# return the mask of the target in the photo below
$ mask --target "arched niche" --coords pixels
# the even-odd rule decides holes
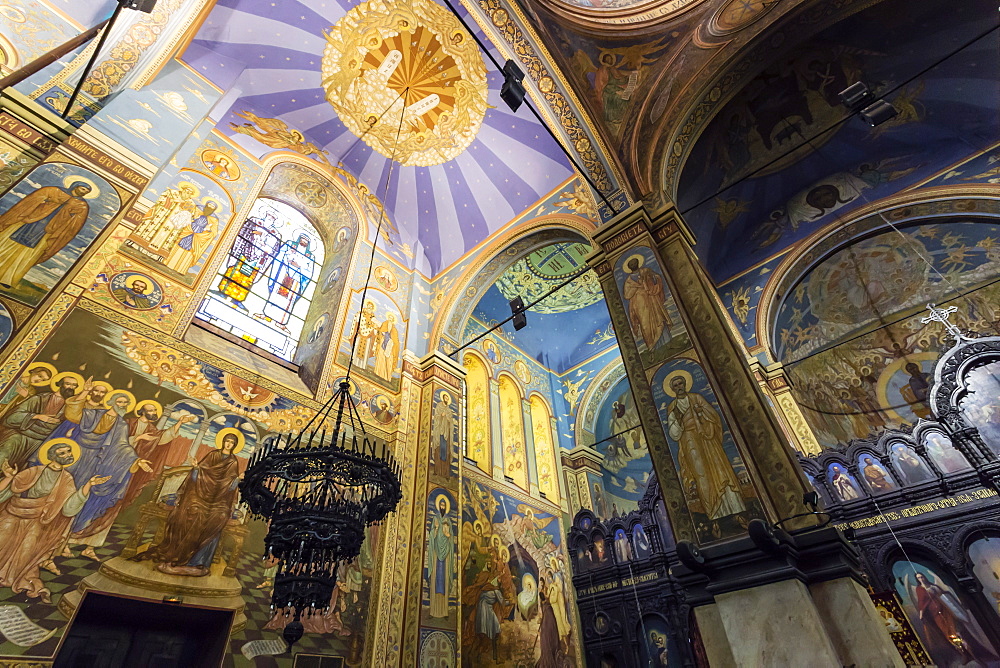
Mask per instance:
[[[820,444],[826,449],[930,418],[933,400],[929,395],[936,361],[954,342],[941,323],[925,321],[927,303],[958,307],[952,321],[963,329],[983,335],[997,335],[1000,311],[996,305],[1000,296],[1000,254],[992,241],[1000,237],[1000,222],[994,201],[974,197],[952,200],[923,200],[904,207],[888,205],[818,235],[809,246],[781,263],[760,302],[759,335],[774,359],[782,364],[794,396]],[[887,227],[882,214],[900,221]]]
[[[239,337],[227,337],[214,330],[208,330],[218,337],[216,341],[191,331],[197,328],[189,326],[185,338],[210,349],[230,347],[234,344],[268,360],[279,375],[290,372],[306,391],[317,392],[332,378],[341,373],[332,365],[335,342],[334,332],[340,331],[347,316],[340,306],[346,295],[347,277],[351,274],[364,218],[362,205],[346,185],[338,179],[329,177],[303,160],[278,154],[266,161],[256,191],[246,199],[240,210],[217,241],[189,308],[192,316],[211,290],[218,288],[219,279],[235,261],[229,252],[238,241],[258,200],[272,200],[290,208],[305,218],[315,231],[324,250],[322,266],[317,268],[313,298],[305,315],[301,334],[293,360],[285,360],[264,354]],[[201,324],[193,318],[193,324]]]
[[[474,352],[466,351],[463,356],[463,364],[466,371],[467,430],[467,440],[466,459],[474,461],[479,469],[488,474],[492,474],[492,452],[490,396],[490,370],[487,362]]]
[[[524,410],[522,404],[524,392],[518,381],[509,373],[501,373],[497,380],[499,401],[500,429],[502,447],[504,475],[519,487],[525,490],[529,490],[527,453],[525,437]]]
[[[550,502],[559,503],[559,490],[557,445],[553,439],[552,412],[550,405],[538,392],[532,392],[529,397],[532,436],[535,452],[536,468],[538,475],[538,489]]]
[[[541,216],[513,226],[486,246],[473,261],[466,266],[440,308],[440,314],[434,323],[430,339],[430,348],[450,351],[450,344],[460,345],[465,326],[483,294],[489,289],[511,264],[534,251],[551,244],[563,242],[578,242],[590,244],[590,234],[595,228],[594,224],[585,219],[572,216]]]

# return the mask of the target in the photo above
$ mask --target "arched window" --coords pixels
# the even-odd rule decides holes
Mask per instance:
[[[304,322],[324,258],[324,247],[320,236],[307,218],[291,206],[269,198],[259,198],[241,228],[208,293],[198,309],[196,317],[226,332],[233,334],[286,361],[292,361],[303,330]]]
[[[464,366],[467,372],[466,381],[468,400],[468,437],[467,457],[476,462],[477,467],[485,472],[492,473],[491,440],[490,427],[489,374],[485,365],[476,355],[467,354],[464,359]]]
[[[551,413],[545,401],[538,394],[533,394],[529,401],[538,478],[539,491],[543,493],[548,500],[557,503],[559,499],[559,491],[556,458],[556,451],[552,437]]]
[[[499,390],[501,425],[501,437],[503,446],[504,474],[516,485],[528,491],[528,474],[524,430],[524,417],[522,405],[521,392],[516,383],[510,376],[501,375],[498,382]]]

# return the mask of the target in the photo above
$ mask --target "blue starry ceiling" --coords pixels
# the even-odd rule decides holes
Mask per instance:
[[[223,88],[235,90],[228,112],[218,119],[217,129],[259,158],[273,150],[253,138],[235,132],[230,125],[247,123],[239,114],[246,110],[262,118],[276,118],[328,153],[330,163],[341,164],[385,201],[387,213],[400,234],[395,243],[408,244],[416,255],[416,267],[434,276],[562,183],[572,172],[561,150],[525,107],[514,115],[498,97],[502,78],[487,61],[488,108],[473,142],[456,157],[436,166],[397,166],[383,197],[391,161],[350,132],[326,98],[320,75],[328,32],[357,2],[297,2],[261,0],[219,0],[181,59]],[[479,39],[488,40],[480,30]]]
[[[554,372],[560,374],[617,345],[606,304],[595,274],[590,271],[549,296],[527,312],[527,326],[515,332],[510,322],[502,327],[502,336],[527,355]],[[472,318],[480,324],[489,327],[511,316],[509,300],[520,295],[527,306],[565,281],[585,265],[584,258],[591,250],[589,245],[578,243],[558,243],[543,248],[515,261],[483,295],[473,312]],[[467,330],[467,340],[481,331],[474,323]]]

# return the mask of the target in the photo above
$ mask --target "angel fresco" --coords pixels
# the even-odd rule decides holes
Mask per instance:
[[[315,155],[318,160],[328,164],[327,151],[321,149],[311,142],[306,142],[303,134],[299,130],[289,129],[287,124],[279,119],[259,117],[249,111],[242,111],[234,114],[251,122],[242,124],[230,123],[230,127],[237,132],[248,136],[265,145],[278,150],[290,150],[308,156]]]
[[[937,666],[965,666],[977,661],[979,665],[993,665],[998,659],[997,652],[975,619],[973,614],[960,599],[957,593],[929,568],[909,562],[897,562],[893,568],[896,579],[896,589],[908,604],[906,608],[914,627]]]
[[[582,49],[578,49],[572,57],[573,69],[578,75],[589,82],[593,90],[593,95],[606,120],[616,133],[620,128],[630,101],[636,90],[645,78],[647,67],[656,61],[659,54],[666,46],[662,39],[654,42],[601,50],[598,56],[599,64],[595,64],[589,55]]]

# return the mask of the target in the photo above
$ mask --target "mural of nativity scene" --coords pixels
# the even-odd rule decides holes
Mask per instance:
[[[1000,668],[1000,65],[994,4],[890,0],[408,0],[272,3],[261,0],[6,0],[0,23],[0,665],[11,668],[60,666],[542,668],[849,666]]]

